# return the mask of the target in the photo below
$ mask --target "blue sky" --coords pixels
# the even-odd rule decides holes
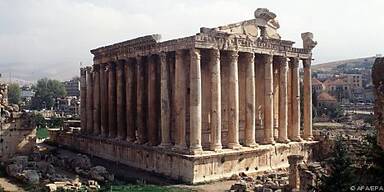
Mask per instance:
[[[283,39],[292,40],[296,42],[295,46],[301,47],[300,32],[312,31],[319,45],[314,49],[315,63],[319,63],[350,58],[370,56],[380,53],[384,53],[384,16],[383,12],[384,1],[380,0],[323,0],[319,1],[297,0],[209,0],[117,0],[0,0],[0,73],[23,79],[32,80],[46,76],[51,78],[68,79],[78,74],[79,63],[86,65],[92,64],[92,56],[88,50],[101,46],[148,34],[159,33],[166,40],[196,34],[200,27],[214,27],[253,18],[253,13],[256,8],[264,7],[276,13],[281,27],[279,31]]]

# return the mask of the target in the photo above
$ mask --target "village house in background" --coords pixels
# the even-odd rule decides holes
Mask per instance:
[[[74,77],[73,79],[66,81],[63,82],[64,85],[66,90],[67,96],[74,97],[75,97],[79,98],[80,96],[80,81],[79,77]]]
[[[313,82],[312,87],[316,94],[320,94],[322,92],[326,92],[332,96],[337,99],[338,104],[344,105],[348,105],[354,103],[373,103],[374,99],[372,82],[371,75],[371,70],[375,57],[367,57],[369,58],[354,59],[334,62],[322,64],[314,65],[313,74]]]
[[[312,109],[311,72],[312,50],[316,45],[311,32],[301,33],[304,48],[295,48],[292,41],[282,40],[277,31],[279,24],[275,19],[276,15],[267,9],[256,9],[254,19],[214,28],[201,28],[198,34],[188,37],[161,42],[159,35],[146,36],[95,49],[91,51],[94,56],[94,65],[81,69],[81,134],[54,131],[50,133],[53,142],[96,156],[167,176],[189,183],[197,183],[227,178],[240,172],[253,173],[288,167],[287,155],[302,154],[305,161],[310,161],[317,142],[313,141],[312,128]],[[303,91],[300,93],[299,66],[301,62],[304,68]],[[300,131],[300,97],[303,97],[303,132]]]

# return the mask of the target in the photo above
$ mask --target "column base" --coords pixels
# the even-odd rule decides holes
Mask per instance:
[[[147,141],[143,140],[136,140],[135,143],[137,144],[144,145],[142,144],[147,144]]]
[[[248,147],[255,148],[259,146],[256,142],[252,142],[244,144],[244,146]]]
[[[159,144],[152,142],[148,142],[148,145],[151,146],[157,146]]]
[[[158,147],[163,148],[169,148],[173,145],[170,143],[160,143],[162,144],[158,145]]]
[[[306,136],[308,137],[304,137],[302,138],[309,141],[313,141],[314,139],[314,137],[312,136]]]
[[[108,137],[114,139],[116,138],[116,135],[112,134],[109,134]]]
[[[261,143],[267,145],[269,144],[273,144],[272,145],[276,143],[274,140],[265,140]]]
[[[303,139],[302,138],[298,136],[298,137],[291,138],[290,140],[292,141],[299,142],[303,141]]]
[[[228,148],[237,150],[241,148],[242,146],[238,143],[229,143],[228,146]]]
[[[283,139],[277,139],[277,142],[280,143],[289,143],[290,141],[290,140],[286,138],[281,138]]]
[[[214,144],[216,145],[211,145],[210,148],[210,150],[217,152],[223,151],[222,150],[222,145],[220,144]]]
[[[172,150],[180,152],[185,152],[187,150],[187,146],[184,144],[179,144],[175,145],[172,149]]]
[[[132,138],[128,138],[127,136],[126,141],[130,143],[134,143],[136,139]]]
[[[202,154],[203,151],[201,146],[196,146],[198,147],[192,147],[189,149],[189,153],[193,155],[197,155]]]

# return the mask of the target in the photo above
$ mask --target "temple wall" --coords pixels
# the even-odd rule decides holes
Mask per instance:
[[[171,151],[145,146],[126,143],[110,140],[102,140],[97,138],[87,137],[56,131],[50,131],[50,141],[75,150],[109,160],[114,161],[150,172],[154,172],[180,181],[192,184],[213,181],[230,177],[234,174],[241,172],[248,174],[255,174],[277,169],[282,168],[288,168],[287,156],[294,154],[298,154],[303,155],[305,161],[310,161],[313,159],[314,151],[319,143],[314,141],[304,142],[294,142],[287,144],[266,145],[256,148],[243,148],[237,151],[229,150],[225,150],[220,153],[209,153],[197,156],[179,154]]]

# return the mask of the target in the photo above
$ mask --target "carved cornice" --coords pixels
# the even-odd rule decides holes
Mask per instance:
[[[112,61],[116,61],[120,59],[125,59],[140,56],[144,56],[152,54],[158,54],[162,52],[166,52],[196,48],[203,49],[215,49],[232,51],[251,52],[270,54],[293,57],[308,58],[310,57],[310,50],[291,47],[295,42],[275,39],[255,39],[245,35],[232,35],[223,33],[211,34],[199,33],[198,35],[162,42],[158,42],[152,39],[146,39],[146,37],[136,39],[96,49],[91,51],[94,55],[94,60],[95,64],[106,63]]]

